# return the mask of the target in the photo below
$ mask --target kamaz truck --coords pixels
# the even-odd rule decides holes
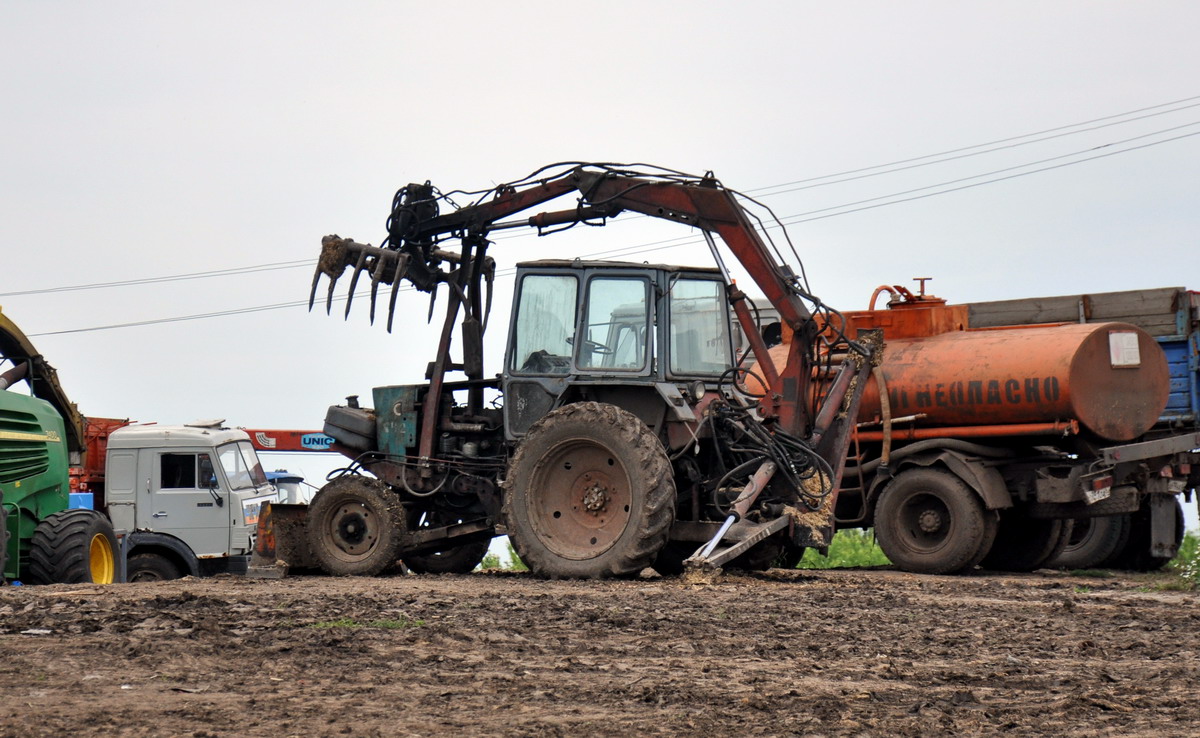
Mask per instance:
[[[63,583],[162,580],[184,576],[245,571],[262,502],[276,499],[246,431],[223,428],[220,421],[204,421],[184,426],[134,425],[122,419],[91,418],[81,415],[60,387],[56,373],[15,325],[0,312],[0,349],[6,369],[0,376],[0,579],[30,583]],[[72,491],[90,499],[90,509],[72,508]],[[30,393],[18,391],[24,381]]]

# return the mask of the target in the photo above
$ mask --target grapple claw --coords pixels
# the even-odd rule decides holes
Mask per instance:
[[[390,333],[392,329],[396,300],[399,286],[407,267],[410,258],[408,254],[402,253],[398,255],[396,267],[392,279],[391,290],[389,300],[389,306],[387,327],[387,331]]]
[[[340,275],[331,277],[328,289],[326,305],[327,315],[331,314],[331,308],[335,290],[336,284]]]
[[[308,304],[308,308],[310,313],[314,305],[315,299],[321,274],[323,273],[319,263],[317,267],[314,271]]]
[[[344,315],[344,319],[348,319],[357,283],[365,262],[368,256],[366,250],[359,252],[359,257],[354,268],[348,293]]]
[[[378,286],[382,279],[386,266],[386,262],[381,256],[377,261],[371,274],[372,280],[371,287],[369,316],[371,326],[374,322],[377,292]]]

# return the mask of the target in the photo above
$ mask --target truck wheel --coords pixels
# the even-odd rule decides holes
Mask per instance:
[[[1070,538],[1072,521],[1068,519],[1032,519],[1020,508],[1011,508],[1001,512],[999,530],[993,545],[981,563],[984,568],[1000,571],[1027,572],[1043,567],[1065,547]]]
[[[458,546],[434,553],[401,556],[405,564],[412,572],[419,574],[464,574],[473,571],[486,555],[489,549],[490,541],[484,540]]]
[[[1075,519],[1066,545],[1060,553],[1047,561],[1045,565],[1050,568],[1085,569],[1102,566],[1114,556],[1127,542],[1129,533],[1129,518],[1124,515],[1107,516]]]
[[[314,497],[308,512],[307,532],[310,548],[320,568],[329,574],[341,576],[350,575],[375,576],[398,561],[405,516],[398,497],[381,481],[361,476],[345,475],[325,485]]]
[[[1148,495],[1146,495],[1138,511],[1129,516],[1130,525],[1127,543],[1123,550],[1114,557],[1111,565],[1115,568],[1146,572],[1160,570],[1170,561],[1170,557],[1154,556],[1150,554],[1151,528],[1151,518]],[[1182,506],[1177,497],[1175,501],[1175,542],[1177,550],[1184,537],[1184,519]]]
[[[671,466],[663,446],[646,425],[633,414],[610,404],[586,402],[559,407],[533,425],[516,451],[507,474],[504,515],[516,552],[536,575],[554,578],[596,578],[632,575],[651,565],[665,544],[674,516],[675,488]]]
[[[80,509],[69,509],[52,514],[38,523],[30,544],[29,581],[37,584],[62,583],[88,583],[111,584],[115,579],[118,546],[111,523],[102,515],[94,510]]]
[[[900,472],[881,493],[874,515],[875,532],[879,545],[890,561],[902,570],[920,573],[940,574],[958,572],[973,568],[987,552],[996,533],[996,514],[985,508],[979,496],[955,475],[935,469],[919,468]]]
[[[157,554],[151,553],[143,553],[131,557],[127,563],[126,580],[130,582],[165,581],[179,579],[181,574],[177,567],[169,560]]]

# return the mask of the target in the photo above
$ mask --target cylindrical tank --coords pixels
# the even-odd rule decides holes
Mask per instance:
[[[923,415],[917,424],[922,427],[1024,424],[1074,420],[1099,437],[1113,441],[1129,441],[1143,434],[1155,424],[1166,404],[1169,391],[1169,372],[1164,354],[1152,336],[1137,327],[1122,323],[1091,323],[959,331],[918,338],[888,339],[882,363],[892,417]],[[864,421],[880,417],[879,384],[871,380],[864,393],[859,418]],[[785,353],[774,353],[777,367]]]

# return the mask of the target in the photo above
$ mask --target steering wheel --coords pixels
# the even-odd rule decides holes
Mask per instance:
[[[582,348],[596,355],[610,355],[614,353],[613,349],[604,344],[588,339],[584,339],[582,343]],[[574,345],[574,337],[566,337],[566,342],[570,345]]]

